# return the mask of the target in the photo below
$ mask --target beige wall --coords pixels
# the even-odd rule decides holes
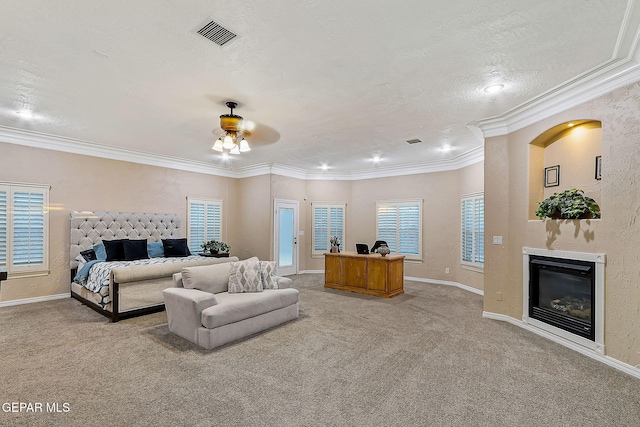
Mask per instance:
[[[343,249],[353,250],[356,241],[372,244],[375,239],[375,201],[408,198],[424,198],[423,264],[406,264],[406,275],[457,282],[482,289],[482,274],[459,269],[459,237],[460,195],[482,190],[482,163],[454,171],[355,181],[309,181],[276,175],[265,175],[240,179],[235,179],[34,148],[0,142],[0,158],[8,159],[0,173],[0,181],[51,184],[50,204],[57,209],[50,212],[50,275],[26,278],[13,278],[1,284],[0,301],[5,301],[69,293],[69,211],[74,210],[117,210],[135,212],[176,212],[182,217],[183,235],[186,235],[186,200],[187,196],[222,199],[224,220],[223,239],[231,244],[233,253],[242,259],[257,255],[260,259],[273,259],[273,198],[297,200],[300,205],[300,228],[305,234],[299,237],[300,252],[299,270],[324,270],[324,259],[311,257],[311,202],[346,202],[347,231]],[[449,268],[451,273],[445,274],[445,268]]]
[[[640,209],[640,193],[637,186],[640,178],[640,84],[636,83],[508,135],[486,139],[485,145],[485,236],[485,310],[521,319],[523,305],[522,246],[594,253],[601,252],[606,254],[605,291],[605,351],[607,355],[631,365],[640,363],[640,295],[640,234],[638,230],[638,213]],[[589,119],[602,121],[603,178],[600,183],[602,219],[577,221],[528,220],[528,188],[529,143],[546,130],[558,124],[577,119]],[[492,235],[506,236],[502,246],[489,244]]]
[[[73,210],[112,210],[119,211],[177,213],[182,218],[183,236],[186,236],[186,197],[193,196],[222,199],[226,221],[223,236],[234,247],[237,243],[235,234],[236,222],[232,211],[235,205],[236,180],[227,178],[86,156],[0,143],[0,157],[3,161],[0,177],[0,181],[50,184],[50,205],[56,209],[50,212],[50,274],[46,276],[25,278],[12,278],[1,283],[0,301],[4,301],[68,293],[70,289],[69,251],[70,231],[69,213]]]

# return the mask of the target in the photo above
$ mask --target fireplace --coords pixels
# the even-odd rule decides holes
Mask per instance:
[[[596,254],[529,248],[523,248],[523,321],[542,334],[563,343],[577,344],[587,347],[600,353],[604,353],[604,254]]]
[[[595,335],[593,325],[593,319],[596,311],[594,306],[595,278],[595,262],[537,256],[529,256],[529,317],[549,324],[585,338],[594,341]]]

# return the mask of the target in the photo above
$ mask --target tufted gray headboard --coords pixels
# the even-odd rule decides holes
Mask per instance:
[[[98,211],[94,212],[86,211],[71,211],[70,216],[70,265],[72,269],[77,267],[78,263],[75,259],[81,251],[89,249],[95,244],[103,240],[107,240],[127,238],[132,239],[145,239],[151,241],[159,241],[164,238],[180,238],[180,217],[176,214],[138,213]]]

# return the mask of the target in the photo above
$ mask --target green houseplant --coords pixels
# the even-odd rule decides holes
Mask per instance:
[[[555,193],[540,203],[535,213],[540,219],[550,218],[551,219],[583,219],[600,218],[600,208],[595,200],[584,195],[584,191],[573,188],[559,193]]]
[[[224,242],[217,240],[213,239],[201,244],[201,246],[205,253],[217,254],[218,253],[228,253],[232,247],[230,245]]]

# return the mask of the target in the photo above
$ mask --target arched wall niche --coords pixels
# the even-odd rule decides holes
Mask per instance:
[[[551,128],[542,133],[530,142],[529,165],[529,220],[539,219],[534,215],[539,202],[555,193],[574,188],[584,190],[585,195],[592,198],[601,206],[600,180],[596,178],[596,157],[602,155],[602,124],[599,120],[582,119],[561,123]],[[558,170],[552,169],[545,173],[545,168],[552,168],[557,166]],[[545,186],[545,174],[549,182]]]

